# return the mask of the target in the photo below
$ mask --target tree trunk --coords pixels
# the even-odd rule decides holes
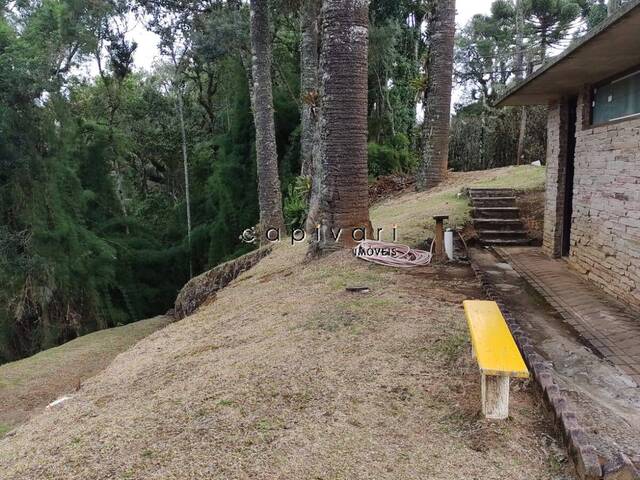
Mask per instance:
[[[412,15],[414,23],[413,28],[413,63],[411,73],[415,78],[420,77],[422,65],[421,56],[421,48],[423,44],[422,29],[424,21],[424,13],[420,12],[421,4],[415,3],[415,10]],[[409,99],[408,108],[411,112],[413,128],[412,135],[412,145],[415,151],[419,151],[420,137],[417,122],[417,106],[423,97],[423,93],[417,92],[416,96]]]
[[[352,245],[362,237],[362,231],[371,232],[371,224],[369,216],[367,148],[368,45],[368,0],[323,0],[322,49],[320,64],[321,91],[320,130],[320,156],[322,167],[322,183],[320,209],[321,235],[317,245],[321,251]]]
[[[302,161],[301,176],[312,176],[313,168],[313,150],[314,134],[317,124],[317,115],[319,52],[319,26],[320,0],[304,0],[301,7],[301,45],[300,49],[301,57],[301,94],[302,98],[301,119],[301,153]]]
[[[435,14],[429,25],[429,33],[430,46],[427,72],[428,76],[425,100],[425,113],[423,127],[423,153],[416,180],[417,190],[423,190],[435,186],[443,180],[446,174],[448,161],[449,135],[453,69],[453,59],[455,28],[455,0],[436,0]]]
[[[313,131],[312,148],[311,187],[308,212],[306,221],[305,230],[310,233],[316,230],[319,223],[321,212],[321,194],[323,187],[323,183],[324,179],[322,171],[323,167],[320,155],[320,129],[316,118],[316,125]],[[320,106],[318,106],[316,115],[320,116]]]
[[[420,50],[422,39],[422,28],[424,19],[424,15],[420,12],[419,12],[417,8],[413,15],[414,21],[413,29],[414,39],[414,50],[413,54],[414,56],[414,65],[419,71],[420,67]]]
[[[620,5],[620,0],[608,0],[607,5],[608,15],[610,16],[612,15],[619,9]]]
[[[517,151],[517,165],[521,165],[523,161],[524,157],[525,140],[526,138],[527,118],[528,114],[526,105],[521,107],[520,123],[519,134],[518,138]]]
[[[270,25],[268,0],[250,0],[251,18],[250,24],[251,34],[252,66],[254,117],[255,124],[260,217],[260,231],[263,233],[272,228],[279,229],[284,229],[284,222],[282,210],[282,197],[278,172],[278,164],[275,131],[272,84],[271,72],[272,58],[270,39]]]
[[[483,167],[481,168],[486,169],[491,168],[490,166],[491,160],[486,159],[485,151],[486,123],[486,115],[487,105],[486,96],[483,92],[481,105],[482,109],[481,116],[481,137],[479,146],[480,152],[480,157]]]
[[[549,27],[543,26],[540,30],[540,64],[544,64],[546,60],[547,53],[547,49],[549,45]]]
[[[516,82],[520,82],[524,77],[524,23],[523,0],[516,0],[516,38],[515,71]],[[520,165],[523,160],[527,125],[527,111],[525,106],[521,107],[520,123],[517,150],[517,165]]]
[[[190,196],[190,181],[188,160],[187,141],[184,117],[184,106],[182,94],[182,89],[178,85],[177,98],[177,104],[178,110],[182,144],[182,149],[185,189],[186,212],[187,220],[187,227],[188,249],[190,279],[193,278],[192,245],[192,240],[191,236],[192,230],[191,205]]]
[[[520,129],[518,143],[517,159],[517,163],[519,166],[524,158],[524,151],[526,139],[526,130],[528,119],[528,111],[529,111],[527,106],[522,106],[521,109]],[[526,69],[525,76],[528,77],[533,73],[534,64],[533,66],[533,54],[529,51],[526,56]]]
[[[524,23],[523,0],[516,0],[516,49],[514,61],[515,77],[518,82],[522,80],[524,76]]]
[[[314,231],[318,223],[320,212],[320,196],[322,176],[319,155],[319,134],[318,130],[319,108],[319,76],[320,18],[321,0],[304,0],[301,9],[301,92],[302,100],[301,123],[301,156],[302,162],[301,175],[311,177],[311,189],[309,197],[309,206],[305,229],[310,233]]]

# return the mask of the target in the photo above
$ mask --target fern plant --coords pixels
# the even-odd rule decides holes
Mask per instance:
[[[299,176],[288,187],[284,203],[284,210],[285,222],[290,232],[295,230],[304,228],[309,208],[309,198],[311,190],[311,178],[306,176]]]

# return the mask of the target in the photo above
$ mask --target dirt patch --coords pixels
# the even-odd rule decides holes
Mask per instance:
[[[415,186],[415,176],[394,174],[377,178],[374,182],[369,185],[369,196],[371,204],[377,203],[384,199],[391,198],[407,191]]]

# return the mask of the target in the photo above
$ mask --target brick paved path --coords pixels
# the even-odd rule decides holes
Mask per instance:
[[[607,295],[595,286],[590,284],[577,273],[570,269],[567,263],[563,260],[552,259],[545,255],[540,248],[530,247],[501,248],[496,248],[496,252],[512,265],[515,270],[529,282],[562,316],[570,324],[595,348],[608,360],[631,377],[640,386],[640,315]]]

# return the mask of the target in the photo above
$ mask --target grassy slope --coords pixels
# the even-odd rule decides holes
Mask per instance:
[[[5,479],[199,478],[370,479],[560,479],[565,472],[549,449],[549,429],[540,404],[526,383],[518,383],[513,391],[511,420],[500,423],[485,422],[479,414],[479,374],[468,353],[468,341],[459,302],[480,295],[479,287],[468,268],[428,268],[399,272],[356,260],[345,251],[305,264],[305,247],[281,245],[268,257],[221,292],[216,301],[190,317],[153,334],[117,358],[109,368],[86,383],[74,399],[28,422],[0,442],[0,469]],[[403,195],[374,209],[374,223],[396,222],[395,214],[402,215],[402,228],[417,232],[426,219],[425,209],[439,210],[441,195],[453,195],[470,177],[456,176],[436,193]],[[355,295],[343,291],[347,285],[369,285],[371,294]],[[515,184],[525,170],[509,172]]]
[[[124,326],[92,333],[69,342],[61,346],[44,351],[29,358],[0,366],[0,437],[12,427],[27,419],[32,411],[42,408],[61,395],[74,392],[77,388],[78,384],[102,370],[120,353],[129,348],[143,338],[168,324],[170,320],[166,317],[157,317]]]

